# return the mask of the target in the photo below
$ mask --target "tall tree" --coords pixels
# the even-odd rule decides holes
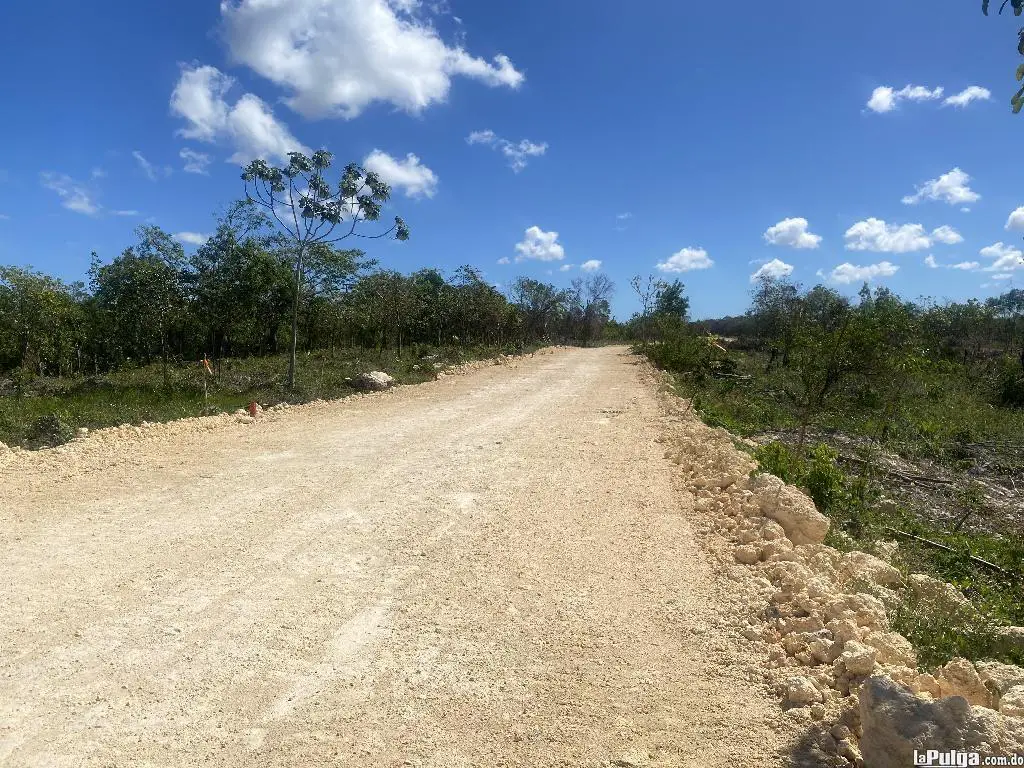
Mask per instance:
[[[1006,325],[1006,332],[1008,345],[1016,345],[1021,370],[1024,374],[1024,290],[1015,288],[997,297],[991,298],[986,302],[987,306],[993,310],[999,318],[1003,319]]]
[[[182,278],[185,256],[182,246],[159,227],[146,225],[136,229],[138,244],[128,248],[109,264],[103,265],[95,258],[90,269],[90,283],[98,309],[105,322],[107,339],[113,348],[107,351],[116,359],[131,357],[148,361],[158,357],[162,360],[164,383],[169,384],[168,367],[172,334],[179,329],[185,310],[185,292]]]
[[[785,390],[800,410],[800,431],[799,446],[802,450],[807,428],[817,413],[821,411],[839,383],[858,369],[862,362],[855,353],[851,328],[855,316],[850,303],[835,290],[819,285],[804,294],[793,297],[791,314],[786,315],[782,333],[790,338],[790,364],[795,373],[795,388]],[[776,305],[773,299],[766,304],[774,313]],[[762,296],[771,297],[777,295],[775,291],[768,291]],[[755,307],[758,295],[755,291]]]
[[[30,269],[0,266],[0,369],[22,367],[40,375],[52,371],[60,375],[72,368],[84,336],[83,317],[83,285],[69,284]]]
[[[582,341],[587,344],[594,339],[600,338],[603,328],[611,318],[611,309],[610,302],[615,290],[615,283],[606,275],[602,273],[591,276],[581,284],[581,293],[583,309],[583,316]]]
[[[689,300],[685,293],[685,285],[677,279],[670,283],[661,282],[655,298],[654,311],[655,315],[666,315],[676,317],[683,321],[687,318],[689,309]]]
[[[215,233],[188,258],[184,276],[193,303],[192,314],[203,339],[203,352],[215,359],[234,354],[257,354],[274,348],[278,329],[290,305],[290,271],[279,253],[280,236],[271,229],[269,217],[247,203],[235,203],[219,220]]]
[[[640,319],[642,344],[646,345],[649,335],[650,318],[658,296],[663,290],[665,286],[664,281],[657,279],[652,275],[648,275],[645,280],[641,275],[635,275],[631,280],[631,286],[637,295],[641,305]]]
[[[800,287],[782,279],[765,276],[761,278],[752,293],[752,303],[747,315],[753,318],[757,334],[763,342],[770,344],[771,355],[766,369],[770,371],[781,351],[782,366],[789,367],[790,356],[799,322],[801,303],[799,299]]]
[[[507,301],[498,290],[484,280],[482,273],[478,268],[468,265],[463,265],[457,269],[453,277],[452,286],[455,303],[455,313],[452,318],[460,339],[473,342],[489,341],[495,344],[502,338],[508,305]]]
[[[551,285],[530,278],[520,277],[512,284],[510,293],[513,301],[520,309],[524,315],[527,332],[531,340],[546,338],[551,324],[565,305],[567,296],[565,291],[561,291]]]
[[[304,260],[313,245],[329,245],[353,236],[375,239],[391,236],[403,241],[409,238],[409,229],[401,218],[396,216],[392,227],[376,235],[365,235],[356,231],[361,223],[379,221],[382,207],[390,198],[390,187],[375,174],[352,163],[346,166],[333,190],[325,177],[331,166],[334,157],[327,150],[321,150],[308,157],[298,152],[289,152],[289,164],[282,168],[274,167],[260,159],[252,161],[244,170],[242,178],[246,186],[246,199],[263,207],[274,219],[289,240],[293,270],[294,301],[292,315],[292,334],[287,383],[289,388],[294,388],[298,337],[299,304],[302,291]]]

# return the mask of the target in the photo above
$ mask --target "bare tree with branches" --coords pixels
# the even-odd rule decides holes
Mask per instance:
[[[656,278],[652,275],[648,275],[645,283],[642,275],[635,275],[631,281],[631,286],[638,296],[641,306],[641,330],[642,344],[646,347],[649,335],[649,323],[652,310],[665,284],[662,280]]]
[[[391,188],[375,174],[353,164],[346,165],[335,190],[330,186],[325,177],[334,157],[327,150],[318,150],[310,158],[299,152],[289,152],[289,164],[283,168],[272,167],[262,159],[253,160],[244,170],[242,178],[246,186],[246,202],[263,207],[270,213],[289,241],[292,252],[294,279],[294,302],[292,316],[292,334],[287,386],[294,389],[298,332],[298,319],[303,270],[303,258],[311,247],[317,245],[330,245],[353,236],[376,239],[392,236],[401,241],[409,239],[409,229],[401,218],[396,216],[394,225],[379,234],[365,235],[356,231],[361,222],[378,222],[383,205],[390,199]]]

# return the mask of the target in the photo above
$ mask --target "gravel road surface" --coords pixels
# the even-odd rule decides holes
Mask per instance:
[[[270,413],[252,424],[220,420],[214,429],[169,425],[116,440],[94,436],[54,451],[19,455],[0,472],[0,764],[8,766],[786,766],[787,731],[757,672],[759,663],[736,632],[724,629],[736,587],[718,573],[694,537],[691,498],[676,491],[661,436],[663,416],[653,375],[622,347],[559,349],[392,392]]]

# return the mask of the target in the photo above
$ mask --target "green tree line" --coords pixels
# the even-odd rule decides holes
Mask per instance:
[[[778,382],[778,395],[787,400],[797,415],[802,432],[828,410],[868,415],[876,437],[885,441],[909,399],[931,396],[936,382],[954,382],[998,407],[1024,407],[1024,290],[1014,288],[989,299],[939,303],[930,299],[906,300],[884,287],[863,286],[856,298],[848,298],[829,286],[819,285],[807,288],[787,280],[766,278],[752,292],[752,303],[744,316],[691,323],[684,332],[663,334],[647,353],[662,367],[691,375],[724,378],[733,376],[738,351],[756,351],[763,367],[760,374]],[[723,347],[712,334],[733,337]]]
[[[611,280],[598,274],[564,289],[522,276],[504,293],[485,281],[477,267],[463,265],[448,276],[433,268],[406,274],[380,268],[361,251],[314,243],[305,249],[298,292],[294,275],[296,261],[292,245],[251,206],[239,202],[220,220],[213,237],[191,254],[159,227],[148,225],[136,229],[137,241],[107,263],[94,254],[87,282],[67,282],[26,267],[0,267],[0,372],[54,377],[103,373],[129,366],[176,363],[277,354],[289,351],[291,315],[296,304],[297,343],[300,350],[358,347],[402,351],[411,345],[524,345],[538,342],[589,343],[600,337],[610,317]]]
[[[896,400],[914,373],[936,367],[958,365],[963,373],[980,379],[989,376],[996,385],[995,395],[1002,405],[1024,405],[1019,389],[1024,371],[1024,290],[1013,289],[984,301],[938,303],[930,299],[906,301],[885,287],[862,287],[856,302],[821,284],[808,290],[788,281],[765,279],[754,292],[745,327],[761,348],[769,350],[768,370],[777,365],[798,372],[803,391],[800,396],[811,407],[820,407],[840,384],[850,380],[877,389],[900,390],[881,393]]]

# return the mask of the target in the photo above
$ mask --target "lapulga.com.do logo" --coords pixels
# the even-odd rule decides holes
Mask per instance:
[[[962,752],[951,750],[946,751],[932,750],[920,751],[914,750],[914,766],[937,766],[942,767],[947,766],[960,768],[970,766],[977,766],[981,765],[980,755],[975,752]]]
[[[1024,755],[1019,754],[1000,757],[988,757],[983,760],[978,752],[964,752],[952,750],[943,751],[935,750],[920,751],[914,750],[914,766],[946,766],[959,768],[969,766],[989,765],[996,766],[1024,766]]]

